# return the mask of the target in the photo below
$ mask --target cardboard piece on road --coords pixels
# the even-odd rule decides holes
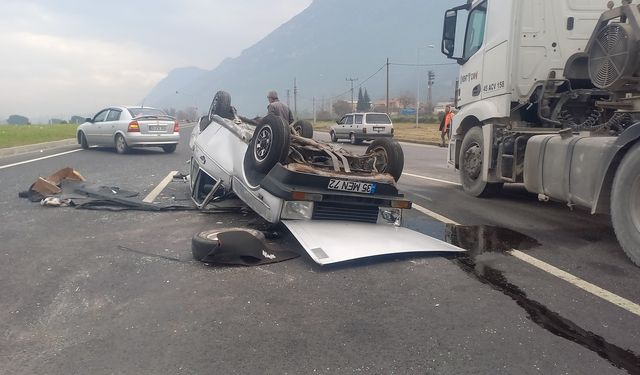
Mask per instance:
[[[85,181],[85,178],[77,171],[72,168],[66,167],[45,178],[39,177],[37,181],[32,185],[31,189],[45,197],[58,194],[62,191],[59,186],[62,180]]]
[[[281,220],[292,233],[315,262],[322,265],[381,255],[421,252],[464,252],[465,250],[445,242],[404,227],[366,223],[338,221],[290,220]]]

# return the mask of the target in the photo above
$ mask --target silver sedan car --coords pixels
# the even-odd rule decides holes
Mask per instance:
[[[92,118],[87,118],[85,123],[78,126],[77,133],[77,141],[85,150],[93,145],[114,147],[119,154],[127,153],[133,147],[160,147],[169,154],[175,151],[180,138],[178,121],[161,110],[149,107],[137,107],[119,106],[104,109],[100,111]]]

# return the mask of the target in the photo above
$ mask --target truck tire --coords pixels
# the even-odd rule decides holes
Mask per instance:
[[[489,183],[482,180],[484,139],[481,127],[477,126],[472,128],[465,134],[460,151],[460,164],[459,166],[461,183],[464,191],[469,194],[476,197],[488,197],[496,195],[502,188],[503,183]]]
[[[304,120],[298,120],[292,124],[292,127],[296,133],[298,135],[305,138],[309,138],[309,139],[313,138],[313,128],[312,124],[308,121]]]
[[[250,153],[247,167],[259,173],[267,173],[279,162],[283,163],[288,158],[290,143],[290,135],[289,126],[281,117],[270,114],[264,117],[256,128],[248,148],[246,152]]]
[[[611,208],[611,217],[614,230],[619,243],[627,255],[635,265],[640,266],[640,143],[637,143],[625,156],[620,165],[615,175],[612,189]]]
[[[372,142],[367,149],[366,154],[373,153],[377,153],[381,156],[376,158],[375,166],[378,172],[391,174],[397,182],[402,174],[404,163],[404,156],[402,148],[398,142],[389,138],[381,138]]]

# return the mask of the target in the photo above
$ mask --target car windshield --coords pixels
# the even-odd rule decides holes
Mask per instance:
[[[366,117],[366,122],[370,124],[391,124],[391,121],[387,114],[367,114]]]
[[[138,107],[136,108],[128,108],[128,109],[130,113],[133,118],[137,117],[156,116],[169,116],[163,111],[158,109],[145,107]]]

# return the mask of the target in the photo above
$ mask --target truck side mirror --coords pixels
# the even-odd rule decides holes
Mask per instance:
[[[448,58],[453,58],[454,53],[455,49],[455,40],[457,21],[457,10],[448,10],[445,14],[442,41],[441,52]]]

